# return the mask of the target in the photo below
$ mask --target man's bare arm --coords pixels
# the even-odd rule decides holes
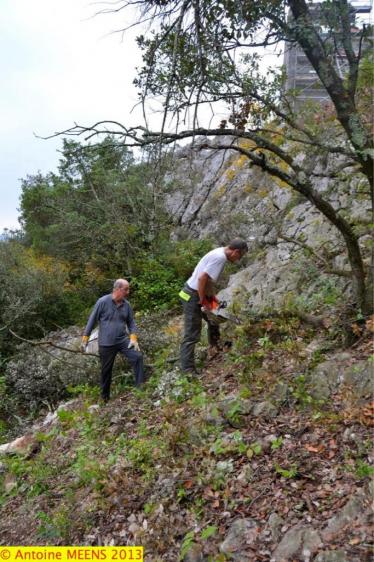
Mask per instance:
[[[199,276],[198,281],[198,291],[200,303],[202,303],[204,299],[206,296],[206,290],[207,286],[211,281],[211,277],[205,272]]]

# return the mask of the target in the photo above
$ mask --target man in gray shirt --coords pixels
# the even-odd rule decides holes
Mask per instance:
[[[130,289],[128,281],[124,279],[117,279],[114,284],[112,293],[99,298],[92,311],[82,336],[82,350],[86,349],[90,334],[97,323],[99,324],[99,336],[98,341],[101,366],[101,394],[104,401],[109,401],[113,365],[117,353],[121,353],[130,363],[134,371],[136,386],[140,386],[144,381],[143,357],[140,351],[137,339],[137,330],[132,309],[126,298]]]

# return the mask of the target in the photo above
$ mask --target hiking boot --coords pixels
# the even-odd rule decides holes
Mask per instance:
[[[190,379],[194,379],[198,378],[201,374],[201,373],[202,372],[195,368],[190,368],[192,369],[187,369],[182,371],[182,374],[188,378]]]

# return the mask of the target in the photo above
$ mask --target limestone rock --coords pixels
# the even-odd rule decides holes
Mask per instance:
[[[218,408],[221,412],[223,416],[229,423],[233,427],[239,429],[245,427],[246,423],[246,416],[252,412],[253,402],[247,399],[243,399],[236,395],[232,395],[225,398],[225,399],[218,403]]]
[[[258,417],[263,417],[267,419],[271,419],[277,416],[278,412],[278,408],[268,401],[265,401],[255,404],[252,410],[252,415]]]
[[[332,278],[322,273],[305,285],[306,270],[300,264],[300,249],[294,244],[279,240],[271,216],[279,221],[282,233],[290,239],[301,239],[314,249],[327,239],[337,254],[333,266],[347,268],[344,246],[334,227],[312,206],[302,198],[295,196],[292,190],[255,166],[249,166],[243,157],[232,151],[217,151],[213,149],[215,140],[208,141],[211,148],[196,151],[196,147],[207,139],[195,139],[194,147],[184,147],[174,152],[174,168],[168,175],[169,190],[166,199],[166,205],[175,225],[173,235],[174,239],[191,238],[212,238],[217,245],[224,244],[233,237],[239,236],[248,240],[255,239],[251,244],[248,266],[231,276],[227,288],[219,294],[220,298],[232,303],[238,290],[244,289],[248,305],[260,311],[273,307],[280,308],[287,297],[298,296],[298,287],[303,279],[303,295],[312,296],[320,292],[325,280]],[[312,177],[313,187],[320,193],[329,192],[328,199],[337,209],[346,208],[352,216],[370,219],[370,206],[362,201],[349,202],[346,198],[334,190],[330,180]],[[344,279],[335,279],[334,283],[344,291]],[[219,138],[220,143],[225,139],[228,144],[234,139],[228,136]]]
[[[361,361],[354,361],[353,357],[348,353],[340,353],[333,356],[316,367],[308,377],[308,383],[310,387],[310,392],[313,397],[317,399],[328,399],[332,393],[336,392],[340,386],[345,385],[350,386],[356,399],[366,399],[370,397],[372,393],[372,378],[373,368],[371,363],[365,360]]]
[[[318,554],[318,555],[314,560],[313,562],[354,562],[352,559],[348,558],[344,551],[342,550],[335,550],[333,551],[324,551]]]
[[[6,493],[10,493],[17,485],[17,479],[15,475],[9,473],[9,474],[6,475],[4,479],[4,489]]]
[[[258,533],[258,526],[256,521],[252,519],[238,519],[233,522],[224,541],[220,546],[220,551],[230,557],[230,559],[236,562],[242,562],[244,558],[242,551],[256,540]]]
[[[268,523],[269,528],[270,528],[272,540],[275,542],[279,541],[281,534],[281,529],[284,523],[284,519],[274,512],[269,516]]]
[[[184,557],[182,562],[204,562],[204,556],[203,554],[201,545],[200,545],[196,543],[192,543],[188,551]]]
[[[366,515],[366,511],[368,507],[368,501],[369,499],[364,492],[359,492],[348,501],[346,505],[342,508],[340,512],[330,519],[327,525],[323,531],[322,536],[325,541],[330,541],[337,535],[347,526],[357,519],[364,519]]]
[[[31,452],[31,450],[37,446],[37,443],[33,434],[28,434],[14,440],[14,441],[4,444],[0,446],[0,454],[9,454],[26,455]]]
[[[299,525],[290,529],[285,535],[273,553],[272,559],[276,562],[283,562],[286,560],[296,559],[305,562],[309,562],[312,556],[322,545],[321,538],[318,532],[310,526]]]
[[[250,464],[246,463],[242,468],[240,472],[237,477],[237,480],[243,485],[245,485],[253,481],[254,476],[254,472],[253,469]]]

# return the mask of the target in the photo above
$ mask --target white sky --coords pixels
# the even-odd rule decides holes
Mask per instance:
[[[121,26],[121,19],[112,15],[93,16],[99,9],[98,4],[87,0],[0,0],[1,17],[0,24],[0,50],[2,54],[0,62],[1,85],[0,94],[0,120],[2,127],[0,142],[0,231],[4,228],[18,228],[18,212],[20,189],[20,179],[38,172],[55,171],[60,156],[57,151],[61,146],[61,139],[43,140],[35,138],[34,134],[45,136],[73,125],[75,121],[87,125],[101,119],[113,119],[134,124],[140,120],[140,113],[129,115],[138,98],[132,83],[135,73],[135,66],[141,64],[141,59],[134,40],[136,30],[122,40],[121,35],[109,33]]]

